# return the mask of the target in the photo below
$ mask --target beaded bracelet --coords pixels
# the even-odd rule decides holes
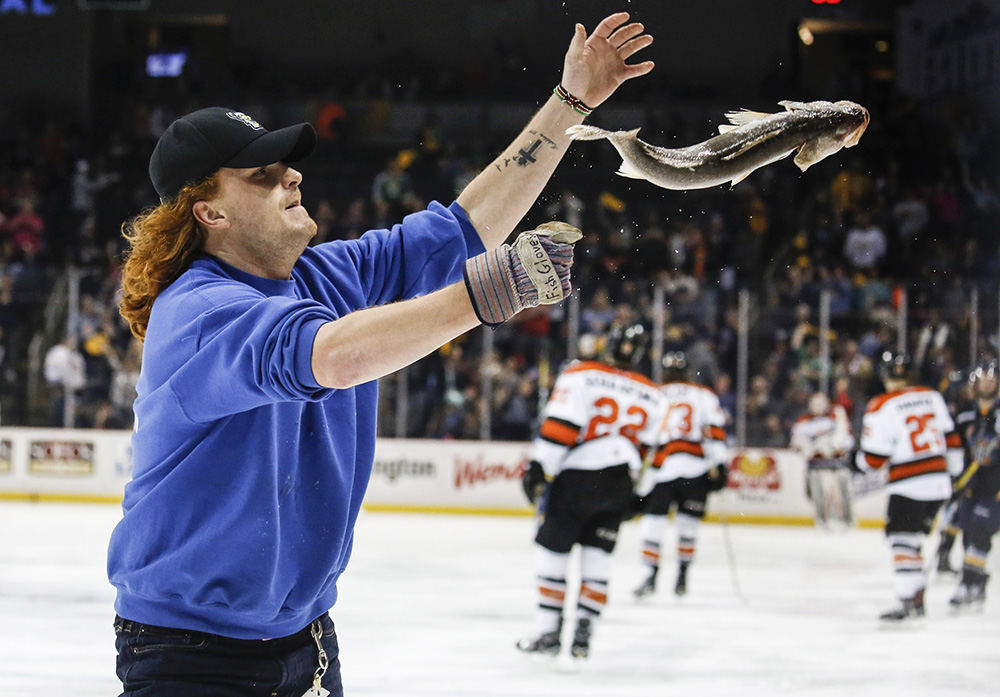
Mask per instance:
[[[571,94],[560,84],[555,87],[553,91],[561,101],[565,103],[575,110],[579,114],[586,116],[592,113],[593,109]]]

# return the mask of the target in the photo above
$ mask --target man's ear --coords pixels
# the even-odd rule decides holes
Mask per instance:
[[[192,212],[196,219],[208,230],[221,230],[229,227],[229,221],[224,211],[218,208],[213,204],[207,201],[199,200],[192,205]]]

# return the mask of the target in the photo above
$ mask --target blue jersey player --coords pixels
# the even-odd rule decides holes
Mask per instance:
[[[981,608],[985,600],[985,591],[989,575],[986,571],[986,561],[992,546],[992,539],[1000,528],[1000,419],[1000,402],[997,397],[999,385],[997,361],[993,360],[977,367],[969,378],[977,403],[971,417],[965,420],[964,435],[968,456],[968,466],[955,483],[958,508],[957,521],[961,531],[964,550],[960,581],[950,601],[951,609],[959,611],[969,608]]]
[[[150,162],[150,176],[162,203],[125,224],[129,253],[123,272],[122,313],[144,345],[133,435],[134,475],[125,490],[122,518],[109,541],[108,573],[116,592],[117,671],[126,696],[343,695],[336,637],[328,611],[337,599],[337,580],[350,558],[354,526],[372,467],[376,432],[376,379],[411,363],[480,323],[498,324],[525,307],[559,301],[568,291],[575,229],[560,224],[518,236],[513,245],[502,244],[541,192],[569,145],[566,133],[626,80],[649,72],[653,63],[625,63],[653,39],[624,12],[606,17],[590,35],[578,24],[565,57],[561,83],[512,144],[449,205],[434,204],[387,230],[372,230],[359,239],[308,246],[318,227],[301,203],[301,175],[291,165],[311,153],[316,135],[307,123],[270,132],[250,115],[218,106],[200,110],[176,120],[160,137]]]

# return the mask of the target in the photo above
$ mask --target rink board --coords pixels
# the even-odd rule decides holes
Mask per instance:
[[[369,510],[530,515],[519,483],[530,454],[529,443],[412,439],[378,439],[372,477],[364,503]],[[62,501],[119,502],[131,472],[131,452],[129,431],[16,428],[0,428],[0,499]],[[733,449],[730,453],[728,487],[709,500],[709,519],[751,523],[811,524],[813,509],[805,494],[805,463],[799,454],[786,449]],[[878,526],[884,520],[885,492],[877,491],[855,501],[855,517],[861,525]]]

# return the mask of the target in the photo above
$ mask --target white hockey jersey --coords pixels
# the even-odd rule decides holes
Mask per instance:
[[[888,492],[917,500],[941,500],[949,498],[952,492],[951,476],[958,476],[962,471],[963,456],[960,439],[942,396],[932,388],[915,386],[875,397],[869,403],[863,419],[863,431],[855,462],[863,472],[888,467]]]
[[[641,467],[641,451],[648,447],[655,447],[658,427],[664,415],[664,398],[654,384],[641,374],[614,368],[598,361],[574,361],[558,377],[550,398],[543,411],[539,435],[534,439],[532,457],[541,463],[547,475],[553,477],[564,469],[597,470],[626,463],[636,473]]]
[[[790,446],[810,460],[819,459],[827,460],[842,457],[852,450],[855,442],[846,412],[842,406],[834,404],[828,412],[821,414],[806,413],[793,424],[790,437]]]
[[[725,442],[725,416],[717,396],[710,388],[689,382],[672,382],[662,385],[660,390],[666,400],[665,415],[659,426],[661,447],[654,458],[647,476],[653,484],[681,478],[697,478],[716,465],[725,461],[727,454]],[[641,490],[647,489],[647,482],[643,482]]]

